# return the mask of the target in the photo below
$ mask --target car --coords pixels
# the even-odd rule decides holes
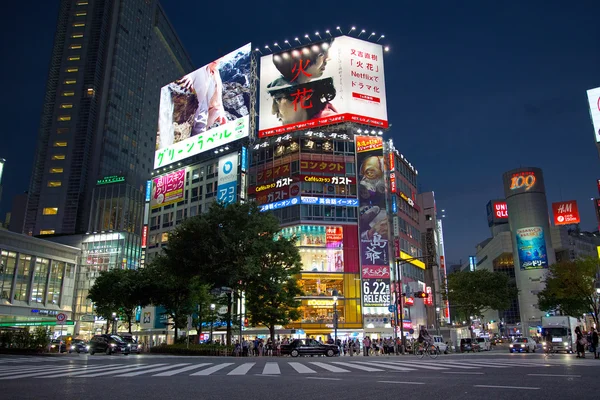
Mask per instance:
[[[466,352],[477,352],[481,351],[481,349],[478,342],[474,339],[470,338],[463,338],[461,339],[460,340],[460,351],[461,353]]]
[[[527,353],[536,351],[537,343],[533,338],[529,337],[521,337],[515,339],[509,346],[509,353],[518,352],[527,352]]]
[[[63,340],[57,339],[52,339],[50,345],[50,352],[56,352],[60,353],[67,352],[67,349],[66,344]]]
[[[324,355],[328,357],[332,357],[339,354],[339,350],[338,346],[331,344],[324,344],[314,339],[294,339],[290,344],[281,345],[281,355],[289,355],[292,357],[297,357],[301,355]]]
[[[130,352],[128,345],[120,336],[117,335],[103,334],[100,335],[95,335],[91,340],[89,344],[90,345],[89,352],[90,355],[97,353],[103,352],[109,355],[116,353],[121,353],[127,356]]]
[[[491,345],[492,345],[488,337],[479,337],[476,339],[481,349],[482,350],[486,351],[490,351],[491,349]]]
[[[89,351],[90,347],[88,343],[82,339],[73,339],[71,342],[70,348],[69,349],[69,353],[75,352],[80,353],[86,353]]]
[[[434,344],[438,353],[442,352],[445,354],[449,353],[448,352],[448,346],[445,342],[443,338],[443,336],[438,335],[434,335],[433,338]]]
[[[141,353],[142,348],[141,347],[135,339],[130,335],[120,335],[120,336],[127,344],[131,353],[135,353],[137,354]]]

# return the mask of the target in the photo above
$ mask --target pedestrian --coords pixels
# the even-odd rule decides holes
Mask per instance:
[[[577,358],[585,358],[585,340],[582,332],[580,326],[575,327],[576,341]]]
[[[597,330],[593,327],[591,329],[591,351],[593,352],[595,360],[596,359],[600,359],[600,349],[598,348],[599,342],[599,338]]]

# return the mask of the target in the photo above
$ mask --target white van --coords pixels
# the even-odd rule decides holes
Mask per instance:
[[[481,350],[486,351],[490,351],[491,349],[491,343],[488,337],[479,337],[476,339],[479,344]]]
[[[437,335],[433,335],[433,340],[437,350],[446,354],[448,353],[448,347],[443,338],[443,336]]]

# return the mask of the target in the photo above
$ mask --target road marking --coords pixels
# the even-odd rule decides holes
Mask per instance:
[[[318,366],[331,372],[339,373],[346,372],[350,372],[349,370],[343,369],[326,363],[318,362],[312,362],[310,363]]]
[[[129,373],[118,375],[120,377],[130,377],[148,373],[158,372],[170,369],[176,367],[181,367],[189,365],[191,363],[183,363],[179,364],[175,364],[171,365],[171,364],[164,366],[142,371],[137,371]]]
[[[155,364],[147,365],[141,364],[129,365],[122,368],[114,369],[110,371],[106,371],[97,373],[95,372],[91,374],[73,374],[80,378],[96,377],[110,375],[115,373],[126,372],[133,370],[150,368],[165,365],[164,362],[160,364]]]
[[[384,368],[401,371],[413,371],[416,369],[412,368],[408,368],[394,365],[383,364],[379,363],[380,364],[375,364],[379,367]],[[363,364],[374,365],[370,362],[358,361],[354,363],[359,363]]]
[[[317,373],[316,371],[309,368],[305,365],[303,363],[295,362],[288,362],[289,365],[295,370],[299,373],[302,374]]]
[[[281,374],[281,372],[279,366],[277,362],[267,362],[264,367],[262,374],[265,375],[277,375]]]
[[[336,378],[318,377],[308,377],[305,379],[322,380],[327,380],[338,381],[342,379],[340,378]]]
[[[459,364],[458,362],[446,361],[445,360],[440,362],[440,365],[449,366],[452,368],[463,369],[475,369],[480,368],[477,366],[467,366],[463,364]]]
[[[532,376],[547,377],[581,377],[581,375],[569,375],[551,374],[528,374],[528,376]]]
[[[470,364],[478,367],[493,368],[501,368],[501,369],[513,367],[517,366],[515,365],[510,365],[512,366],[505,365],[491,364],[483,362],[478,362],[480,361],[474,362],[475,361],[470,361]]]
[[[474,385],[474,387],[485,388],[498,388],[503,389],[501,388],[509,389],[528,390],[538,390],[541,388],[537,387],[529,387],[509,386],[505,386],[487,385]]]
[[[447,370],[451,368],[452,367],[441,367],[428,365],[420,364],[417,362],[408,362],[402,361],[398,363],[394,362],[382,361],[377,361],[377,364],[381,363],[385,364],[389,364],[396,365],[396,364],[405,365],[410,367],[426,369],[435,370]]]
[[[211,363],[200,363],[202,364],[197,364],[182,368],[175,370],[164,372],[158,374],[152,375],[155,376],[172,376],[179,373],[188,371],[194,369],[209,365],[211,365]]]
[[[441,372],[444,374],[459,374],[476,375],[484,375],[484,373],[482,372],[471,372],[461,371],[453,372],[449,372],[445,371],[447,372]]]
[[[226,375],[246,375],[247,373],[256,363],[252,362],[253,363],[245,363],[241,365],[240,365]]]
[[[382,383],[399,384],[406,384],[419,385],[423,385],[426,383],[422,382],[412,382],[394,381],[378,381],[376,382]]]
[[[332,363],[352,368],[369,372],[383,372],[384,370],[377,368],[369,367],[362,365],[358,365],[354,363],[342,362],[332,362]]]
[[[224,364],[219,364],[201,371],[192,374],[189,376],[206,376],[218,371],[231,365],[233,365],[233,363],[222,363]]]
[[[35,371],[32,373],[27,373],[21,374],[25,371],[21,371],[17,374],[6,375],[0,378],[0,380],[11,379],[17,379],[21,378],[38,376],[42,375],[53,374],[58,371],[63,371],[63,373],[67,372],[74,369],[79,368],[78,366],[70,366],[66,367],[53,368],[53,370],[39,371]]]
[[[86,366],[81,369],[73,370],[55,374],[56,370],[52,371],[52,375],[40,376],[37,378],[58,378],[73,377],[78,375],[82,375],[90,372],[97,371],[110,371],[124,367],[125,367],[125,364],[110,364],[108,365],[104,365]]]
[[[53,366],[50,366],[47,365],[43,366],[24,366],[12,367],[1,370],[0,371],[0,376],[17,372],[30,371],[30,372],[35,371],[39,371],[44,370],[49,368],[53,368]]]

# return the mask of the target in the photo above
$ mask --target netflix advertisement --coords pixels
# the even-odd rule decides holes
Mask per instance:
[[[580,218],[576,200],[567,201],[552,203],[552,207],[555,226],[572,224],[576,224],[580,223]]]
[[[383,59],[383,49],[381,45],[346,36],[342,36],[261,57],[260,80],[260,99],[259,138],[278,135],[297,130],[317,128],[321,126],[345,122],[354,122],[381,128],[388,128]]]

